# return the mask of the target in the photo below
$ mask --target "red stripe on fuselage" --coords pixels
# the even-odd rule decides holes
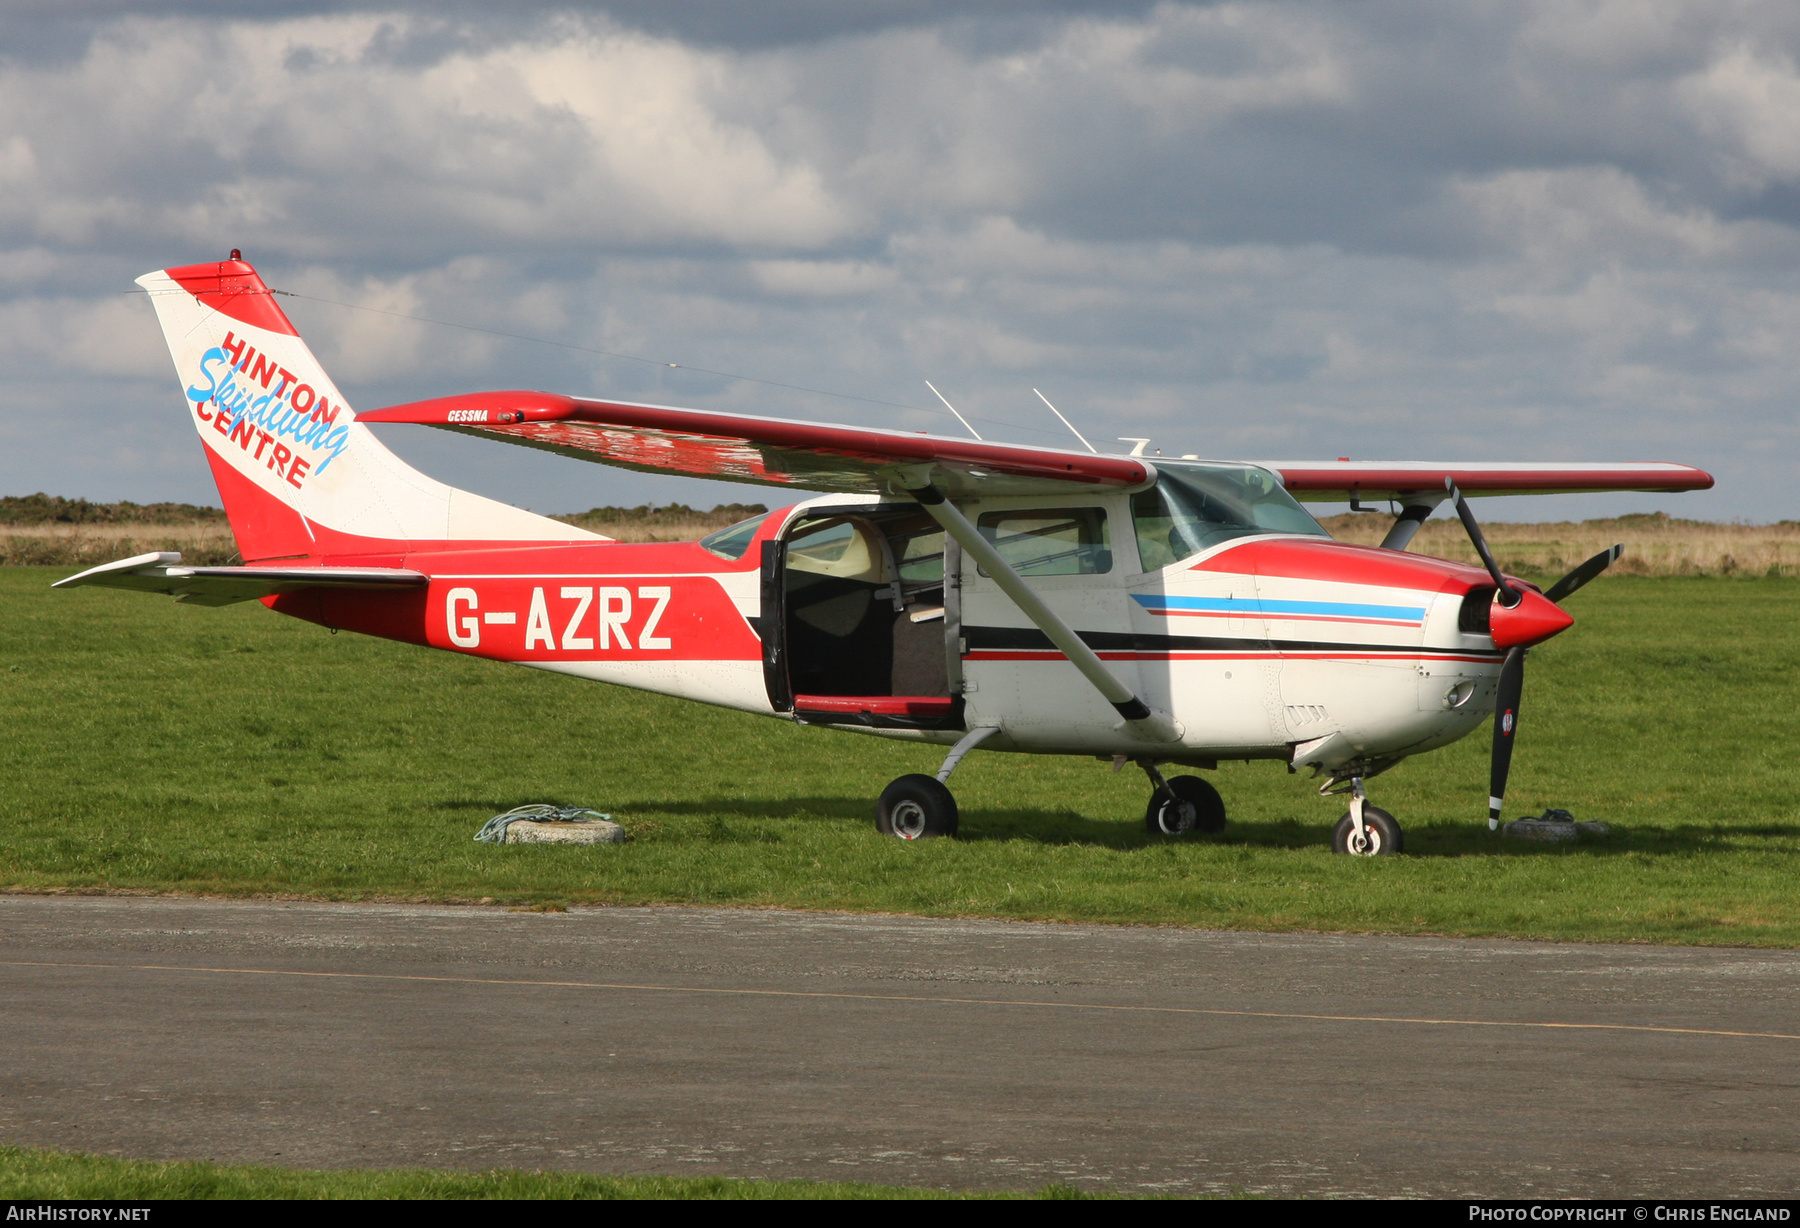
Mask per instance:
[[[1467,592],[1470,588],[1493,583],[1485,570],[1460,563],[1378,548],[1310,539],[1285,538],[1249,542],[1203,560],[1194,570],[1310,580],[1428,592]]]
[[[394,594],[339,589],[267,598],[270,608],[329,626],[505,661],[552,664],[617,661],[761,660],[762,644],[715,575],[758,570],[759,563],[724,560],[693,543],[604,543],[406,553],[403,565],[432,577],[427,590]]]

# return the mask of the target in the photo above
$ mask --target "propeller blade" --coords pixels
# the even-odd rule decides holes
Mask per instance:
[[[1454,504],[1457,513],[1474,547],[1495,582],[1502,604],[1508,607],[1518,604],[1520,596],[1505,580],[1490,551],[1480,527],[1466,501],[1452,478],[1445,478],[1445,486]]]
[[[1526,648],[1513,646],[1507,653],[1500,674],[1496,693],[1490,778],[1489,817],[1490,831],[1498,827],[1511,762],[1523,682],[1523,672]]]
[[[1624,548],[1622,544],[1616,544],[1584,562],[1552,585],[1544,594],[1551,602],[1560,604],[1562,600],[1598,576],[1621,556]]]

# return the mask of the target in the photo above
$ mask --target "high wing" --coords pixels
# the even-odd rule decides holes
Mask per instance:
[[[579,399],[540,392],[502,391],[451,396],[358,413],[357,422],[423,424],[517,443],[630,469],[832,492],[885,493],[890,489],[889,474],[898,467],[932,464],[946,493],[1029,494],[1066,491],[1070,483],[1131,488],[1153,482],[1157,471],[1143,459],[988,442],[887,429],[854,427],[621,402]]]
[[[583,399],[532,391],[495,391],[425,400],[357,414],[357,422],[422,424],[511,442],[630,469],[834,492],[886,493],[895,469],[931,464],[945,493],[998,495],[1067,492],[1071,484],[1119,488],[1140,487],[1156,479],[1155,464],[1180,465],[1174,458],[1142,458],[1006,444],[885,429],[845,426],[634,403]],[[1605,463],[1249,462],[1270,469],[1299,500],[1322,501],[1443,496],[1448,477],[1467,495],[1532,494],[1611,491],[1685,491],[1711,488],[1711,476],[1690,466],[1664,462]]]
[[[425,574],[404,569],[319,567],[183,567],[180,552],[155,552],[101,565],[55,583],[52,587],[100,586],[169,594],[181,602],[205,606],[219,606],[312,588],[390,590],[424,586],[430,581]]]
[[[1453,479],[1464,495],[1534,495],[1609,491],[1674,492],[1710,489],[1714,483],[1710,475],[1694,467],[1670,462],[1533,463],[1521,462],[1490,463],[1261,461],[1251,462],[1278,473],[1289,492],[1304,502],[1343,502],[1355,499],[1387,500],[1419,495],[1442,498],[1446,479]]]

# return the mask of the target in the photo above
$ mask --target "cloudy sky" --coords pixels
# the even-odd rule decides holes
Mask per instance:
[[[7,0],[0,26],[0,492],[216,502],[148,304],[131,286],[141,272],[245,250],[358,409],[477,388],[530,387],[816,419],[954,430],[924,385],[929,377],[991,438],[1043,443],[1068,439],[1030,391],[1040,387],[1092,437],[1149,436],[1165,451],[1254,458],[1665,459],[1701,464],[1720,478],[1711,494],[1483,504],[1496,519],[1643,510],[1762,521],[1798,517],[1800,357],[1800,5],[1703,2],[1015,3],[937,0],[623,0],[617,4],[403,5],[205,0]],[[437,477],[543,511],[622,503],[771,498],[749,489],[647,477],[416,428],[385,428],[390,444]]]

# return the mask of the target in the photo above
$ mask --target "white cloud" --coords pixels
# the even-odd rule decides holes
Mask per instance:
[[[716,102],[730,68],[727,57],[626,31],[572,27],[419,66],[383,61],[374,48],[394,23],[370,17],[328,17],[276,23],[133,21],[104,32],[74,66],[0,71],[0,111],[26,130],[0,141],[0,180],[9,190],[12,226],[47,239],[77,244],[120,231],[216,244],[221,233],[290,251],[338,252],[349,230],[425,229],[436,242],[532,244],[695,241],[807,249],[842,235],[846,216],[813,167],[774,154],[753,127],[723,116]]]
[[[357,308],[293,299],[289,311],[360,407],[478,387],[538,386],[798,416],[940,425],[925,377],[1002,438],[1066,439],[1029,391],[1036,383],[1097,437],[1154,432],[1180,452],[1607,457],[1627,439],[1744,475],[1731,514],[1784,516],[1796,461],[1770,446],[1800,384],[1800,209],[1784,194],[1800,173],[1800,20],[1780,8],[1663,0],[1450,7],[1400,0],[1354,5],[1247,1],[861,24],[825,38],[683,39],[679,14],[652,33],[594,14],[485,26],[427,8],[313,17],[118,18],[66,55],[0,58],[0,330],[0,418],[37,413],[59,378],[106,383],[156,405],[170,398],[147,310],[123,292],[139,272],[244,248],[278,287]],[[722,379],[699,367],[917,406],[901,410]],[[36,442],[0,458],[0,483],[64,463]],[[480,485],[498,468],[448,452],[446,479]],[[543,335],[564,347],[528,345],[493,333]],[[493,332],[446,329],[402,316],[457,321]],[[613,479],[584,470],[557,491]],[[197,454],[184,480],[205,488]]]
[[[1743,182],[1757,187],[1768,182],[1790,182],[1800,177],[1800,73],[1791,54],[1775,49],[1759,49],[1747,43],[1732,47],[1715,58],[1703,71],[1684,78],[1677,84],[1678,97],[1691,109],[1700,128],[1724,142],[1732,170]]]
[[[1677,210],[1654,201],[1641,181],[1612,165],[1550,170],[1510,170],[1476,179],[1456,179],[1448,185],[1451,198],[1500,249],[1532,260],[1577,269],[1615,261],[1730,261],[1779,253],[1792,260],[1800,251],[1793,230],[1760,221],[1724,222],[1710,210],[1695,206]]]
[[[0,354],[8,355],[12,369],[22,375],[30,371],[40,379],[46,370],[93,376],[169,380],[173,384],[172,366],[161,334],[142,294],[115,293],[109,296],[89,298],[52,294],[34,294],[0,301]]]
[[[817,298],[832,298],[869,295],[891,291],[899,285],[898,272],[891,266],[869,261],[845,260],[807,261],[806,260],[754,260],[747,266],[759,286],[773,294]]]

